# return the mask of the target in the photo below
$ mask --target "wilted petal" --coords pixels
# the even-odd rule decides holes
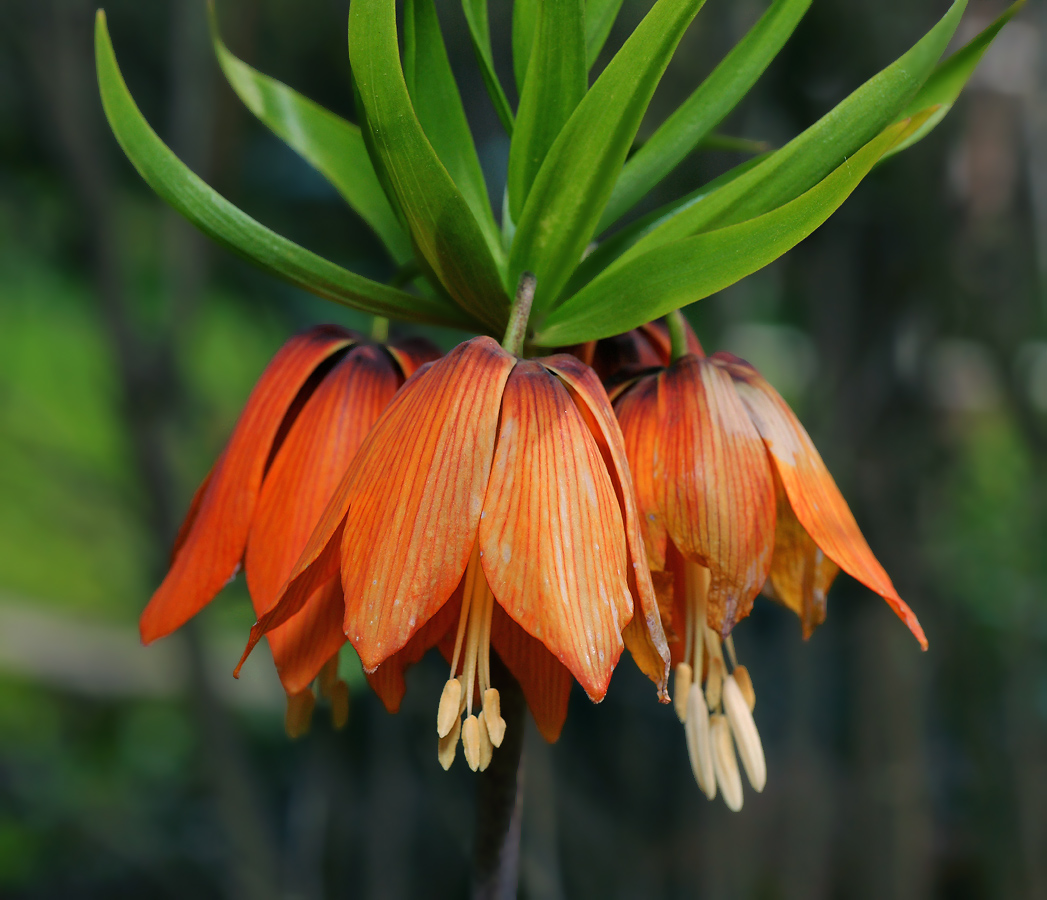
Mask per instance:
[[[623,441],[632,474],[643,540],[649,565],[653,571],[665,570],[667,537],[664,519],[666,476],[663,458],[659,452],[658,443],[661,426],[658,395],[659,378],[652,375],[641,379],[616,398],[614,408],[623,436]]]
[[[594,371],[570,356],[560,355],[541,360],[543,364],[566,382],[574,400],[596,440],[613,483],[624,520],[629,558],[629,585],[634,597],[639,600],[639,607],[623,632],[625,643],[639,668],[657,685],[662,702],[668,702],[667,684],[669,665],[669,652],[647,558],[633,481],[619,424],[604,390]]]
[[[493,648],[520,685],[540,733],[550,744],[558,739],[566,717],[572,681],[571,673],[556,659],[542,643],[525,632],[495,603],[493,612],[491,639]]]
[[[926,650],[926,638],[915,615],[899,596],[885,571],[873,555],[845,501],[806,431],[787,404],[756,370],[742,360],[727,354],[717,354],[720,363],[734,377],[736,387],[767,447],[796,518],[817,546],[838,566],[884,598]]]
[[[628,583],[629,565],[622,516],[600,449],[563,384],[537,361],[519,361],[505,384],[497,445],[479,530],[483,569],[496,600],[523,629],[541,641],[574,675],[593,700],[602,699],[622,648],[621,631],[634,613]]]
[[[235,574],[242,557],[263,476],[274,447],[293,416],[294,408],[308,396],[315,371],[332,355],[352,342],[347,332],[330,326],[311,330],[288,341],[273,358],[253,390],[226,447],[213,469],[205,489],[189,512],[195,517],[174,557],[170,570],[140,618],[140,633],[146,644],[178,628],[210,601]]]
[[[344,629],[366,668],[374,668],[405,645],[415,631],[446,603],[462,578],[474,545],[492,464],[500,397],[515,360],[488,337],[470,339],[406,384],[372,430],[353,463],[349,514],[342,541],[342,580],[346,603]]]
[[[792,509],[780,480],[776,476],[777,514],[774,555],[768,581],[764,592],[797,614],[800,619],[804,639],[809,638],[816,627],[825,621],[827,593],[839,570],[838,566],[822,552],[803,528]]]
[[[750,611],[754,599],[767,578],[773,552],[775,507],[773,480],[764,445],[734,389],[729,375],[710,361],[689,355],[679,359],[659,377],[659,407],[662,413],[659,445],[666,473],[665,526],[680,553],[706,566],[711,574],[707,604],[708,625],[725,634]]]

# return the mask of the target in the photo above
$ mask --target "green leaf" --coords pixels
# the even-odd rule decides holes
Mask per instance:
[[[353,0],[349,16],[349,52],[360,103],[363,108],[372,151],[406,219],[418,252],[458,304],[498,335],[505,328],[510,304],[496,260],[501,247],[499,236],[494,248],[424,131],[412,105],[400,64],[396,30],[394,0]]]
[[[425,135],[460,191],[484,233],[493,254],[497,260],[503,251],[500,234],[493,215],[482,171],[443,40],[433,0],[405,0],[403,7],[404,41],[404,76],[410,100]]]
[[[1001,29],[1025,4],[1025,0],[1017,0],[989,26],[967,44],[938,65],[905,110],[902,117],[912,115],[921,110],[937,105],[938,109],[919,130],[884,156],[881,162],[921,140],[934,129],[949,111],[986,51]]]
[[[380,185],[363,141],[359,128],[320,106],[282,83],[259,72],[233,55],[223,43],[218,30],[213,4],[209,4],[212,39],[218,61],[230,85],[251,112],[264,124],[297,152],[332,184],[355,212],[363,218],[383,242],[396,262],[401,264],[413,258],[413,249]]]
[[[500,120],[507,133],[512,136],[514,129],[514,117],[510,106],[494,68],[489,22],[487,0],[462,0],[463,9],[484,82]]]
[[[520,101],[508,162],[508,193],[510,214],[513,220],[519,218],[532,184],[550,148],[586,92],[587,82],[584,13],[584,0],[539,0],[532,49]]]
[[[538,10],[539,0],[514,0],[513,5],[512,40],[512,46],[514,74],[518,95],[522,95],[527,69],[532,49]]]
[[[715,227],[721,227],[755,217],[793,199],[819,181],[897,118],[927,79],[956,28],[967,0],[954,0],[950,10],[912,49],[860,87],[812,126],[763,161],[760,165],[652,231],[623,255],[615,265],[619,265],[660,245]]]
[[[574,294],[606,268],[617,258],[645,235],[679,213],[756,166],[768,155],[764,154],[739,164],[717,178],[686,195],[656,209],[637,219],[599,243],[582,261],[576,269],[564,291],[564,297]]]
[[[609,35],[622,5],[622,0],[586,0],[585,11],[586,55],[586,64],[588,70],[595,62]]]
[[[509,282],[514,284],[524,270],[533,272],[538,280],[534,309],[539,314],[552,303],[580,260],[598,222],[653,93],[686,28],[695,16],[705,0],[658,0],[581,101],[552,146],[532,186],[518,223],[510,253]]]
[[[455,327],[468,327],[475,321],[463,311],[443,300],[418,297],[354,274],[280,236],[237,209],[194,174],[163,143],[141,115],[123,80],[107,29],[104,12],[99,10],[96,20],[95,39],[96,65],[102,104],[110,126],[126,155],[150,187],[164,200],[207,235],[274,275],[317,295],[372,314]]]
[[[539,346],[564,346],[621,333],[716,292],[767,265],[808,236],[835,211],[887,150],[922,124],[922,118],[893,125],[862,148],[817,185],[790,202],[757,218],[662,245],[612,271],[603,274],[551,313],[533,341]]]
[[[675,110],[625,164],[597,230],[604,230],[643,197],[693,151],[713,130],[748,92],[788,39],[809,7],[811,0],[776,0],[762,17],[683,104]]]

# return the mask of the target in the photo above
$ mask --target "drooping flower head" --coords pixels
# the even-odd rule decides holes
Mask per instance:
[[[709,358],[689,340],[689,350],[663,368],[626,382],[613,394],[637,491],[649,564],[673,600],[666,613],[666,630],[676,667],[675,704],[684,724],[698,785],[712,798],[718,786],[730,808],[742,806],[741,784],[731,734],[753,787],[761,791],[766,775],[763,753],[751,714],[755,699],[747,671],[738,664],[729,632],[748,613],[761,589],[798,614],[806,637],[825,617],[825,594],[841,568],[881,595],[926,648],[925,634],[869,548],[845,502],[806,431],[778,393],[745,361],[724,352]]]
[[[438,355],[426,344],[414,341],[398,347],[378,347],[334,326],[321,326],[290,339],[275,356],[254,388],[227,445],[194,498],[175,544],[170,570],[141,616],[140,631],[147,643],[174,631],[211,601],[243,564],[251,600],[258,616],[269,609],[362,439],[404,380],[422,362]],[[331,697],[337,720],[344,718],[348,700],[346,686],[336,678],[337,655],[342,643],[340,586],[336,579],[317,588],[298,614],[268,636],[276,667],[289,698],[288,731],[299,734],[308,723],[313,700],[310,684],[321,674],[321,689]]]
[[[440,641],[451,660],[450,677],[437,712],[441,762],[451,765],[460,730],[468,762],[473,769],[485,766],[504,729],[487,662],[492,646],[519,683],[544,737],[554,741],[563,725],[572,676],[595,702],[602,698],[625,643],[664,697],[669,658],[650,579],[624,446],[609,401],[596,375],[574,357],[563,355],[537,360],[518,359],[489,338],[478,336],[416,373],[402,388],[362,444],[276,603],[252,630],[252,643],[299,611],[316,589],[340,573],[344,604],[343,630],[357,651],[372,684],[390,709],[396,709],[404,692],[403,669]]]

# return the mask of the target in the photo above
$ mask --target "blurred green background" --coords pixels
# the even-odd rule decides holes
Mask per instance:
[[[828,621],[806,645],[793,618],[764,600],[734,634],[758,692],[755,715],[768,751],[769,786],[736,816],[701,797],[688,768],[681,727],[626,660],[600,707],[574,695],[562,740],[551,748],[528,734],[520,895],[529,898],[1047,898],[1047,151],[1047,3],[1032,0],[992,48],[961,101],[932,137],[875,172],[827,225],[777,264],[687,311],[706,346],[749,357],[787,397],[812,433],[875,551],[923,622],[932,646],[925,655],[879,598],[842,576],[831,593]],[[237,683],[230,676],[253,615],[238,581],[187,630],[146,650],[137,644],[136,617],[162,574],[173,531],[268,357],[296,329],[325,319],[367,329],[368,319],[286,288],[207,243],[152,197],[120,153],[103,120],[94,85],[90,4],[81,0],[4,0],[0,5],[0,898],[358,898],[463,897],[468,883],[474,780],[460,763],[447,775],[438,769],[432,723],[445,667],[431,658],[412,672],[403,713],[387,717],[344,653],[354,703],[347,731],[334,734],[319,711],[310,737],[291,744],[282,733],[282,692],[262,652]],[[262,222],[349,267],[381,279],[392,272],[377,243],[322,179],[249,117],[222,80],[208,46],[203,0],[111,0],[108,23],[132,93],[161,135],[200,175]],[[945,0],[817,0],[782,55],[722,130],[780,145],[913,43],[946,8]],[[221,26],[234,53],[351,118],[345,38],[346,0],[220,0]],[[645,131],[681,101],[764,9],[764,0],[709,0],[665,76]],[[439,0],[445,35],[494,196],[501,196],[509,144],[484,93],[457,2]],[[741,158],[710,151],[690,158],[651,200],[651,206],[705,182]],[[508,2],[493,0],[495,53],[509,85]],[[1003,3],[972,1],[960,33],[965,40],[1003,9]],[[650,3],[626,0],[610,45],[620,43]],[[430,331],[446,348],[459,336]]]

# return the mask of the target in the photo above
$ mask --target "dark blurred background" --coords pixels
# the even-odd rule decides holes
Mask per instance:
[[[875,171],[828,224],[777,264],[688,310],[707,349],[730,349],[762,368],[807,424],[877,554],[924,624],[932,646],[926,655],[878,598],[842,575],[831,594],[828,622],[805,644],[793,617],[764,600],[734,634],[753,677],[770,781],[736,816],[701,797],[689,771],[681,726],[625,658],[603,705],[576,694],[561,741],[551,747],[527,735],[521,893],[522,898],[1047,898],[1047,142],[1047,2],[1033,0],[999,38],[955,109],[929,139]],[[107,130],[96,94],[88,0],[3,0],[0,4],[0,896],[7,898],[358,898],[463,897],[468,880],[474,782],[460,761],[448,775],[438,769],[432,723],[445,666],[431,658],[412,671],[402,714],[386,716],[347,650],[342,657],[353,695],[349,728],[334,734],[319,710],[310,736],[292,744],[282,733],[282,692],[262,652],[236,683],[230,675],[253,617],[241,582],[233,585],[188,629],[146,650],[137,645],[136,618],[162,574],[173,531],[267,359],[294,329],[328,319],[367,329],[368,320],[264,277],[198,236],[143,186]],[[203,0],[110,0],[109,25],[131,91],[163,139],[218,190],[270,226],[341,263],[379,279],[393,273],[378,244],[320,177],[253,120],[222,80],[208,45]],[[780,145],[911,45],[947,7],[946,0],[817,0],[783,53],[722,131]],[[244,59],[350,118],[345,0],[220,0],[226,42]],[[650,111],[648,134],[762,13],[764,0],[711,0],[683,42]],[[508,144],[482,88],[457,2],[439,0],[445,34],[494,195],[501,197]],[[693,188],[741,159],[724,152],[699,152],[665,183],[651,205]],[[508,2],[492,2],[496,56],[509,86]],[[960,33],[965,41],[1004,8],[997,2],[972,0]],[[627,0],[610,44],[619,44],[650,4]],[[430,331],[446,348],[459,336]]]

